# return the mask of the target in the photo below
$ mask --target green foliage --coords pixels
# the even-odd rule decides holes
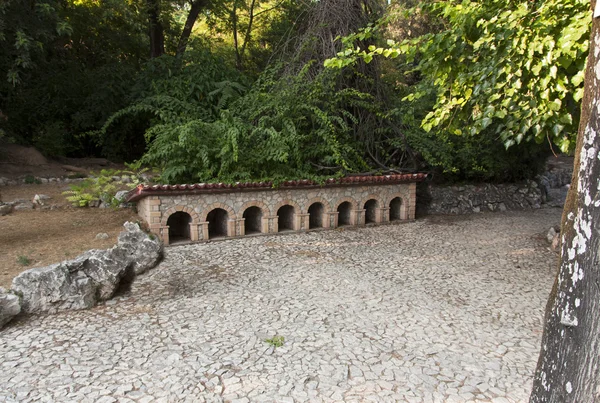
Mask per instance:
[[[32,262],[30,258],[26,256],[22,255],[19,255],[17,258],[17,263],[22,266],[29,266]]]
[[[63,155],[86,155],[97,153],[96,145],[79,135],[83,132],[96,129],[113,113],[124,106],[135,74],[147,53],[147,40],[145,30],[145,15],[139,13],[133,3],[114,0],[99,2],[84,0],[74,2],[9,0],[0,3],[0,46],[7,52],[0,55],[0,76],[6,76],[8,80],[0,79],[0,128],[21,143],[35,146],[48,156]]]
[[[583,76],[589,38],[589,2],[584,0],[515,1],[510,3],[504,0],[474,1],[465,0],[460,2],[437,2],[426,4],[425,9],[434,18],[444,19],[446,26],[441,32],[425,34],[417,38],[396,43],[391,40],[386,46],[361,49],[352,44],[357,40],[375,35],[379,27],[371,26],[345,39],[346,48],[336,58],[325,62],[330,67],[345,67],[360,57],[369,63],[376,55],[393,58],[404,54],[408,63],[414,62],[423,79],[405,99],[412,101],[434,94],[436,102],[420,123],[426,131],[443,131],[458,135],[475,135],[492,130],[507,147],[528,140],[543,141],[548,137],[565,152],[573,149],[579,114],[579,105],[583,92]]]
[[[29,72],[37,66],[42,60],[45,45],[61,36],[68,36],[71,31],[68,22],[62,20],[59,14],[60,7],[58,1],[52,0],[42,0],[35,2],[20,0],[6,0],[0,3],[0,43],[4,53],[0,60],[0,70],[6,81],[0,84],[0,90],[6,90],[8,86],[15,87],[28,79]]]
[[[98,174],[92,174],[92,176],[78,183],[70,185],[70,190],[63,192],[67,200],[72,203],[75,207],[88,207],[92,201],[99,200],[116,207],[122,202],[114,197],[116,190],[130,190],[134,188],[143,181],[142,174],[148,170],[144,169],[137,171],[104,169]],[[123,180],[124,175],[128,177],[128,181]]]
[[[264,342],[270,345],[275,348],[281,347],[283,346],[285,342],[285,338],[282,336],[274,336],[273,338],[265,339]]]
[[[204,57],[186,65],[181,71],[165,79],[153,81],[152,91],[141,92],[147,96],[134,104],[118,112],[109,119],[102,131],[107,132],[122,118],[143,114],[151,117],[150,125],[145,134],[149,147],[141,163],[161,168],[163,182],[197,182],[218,180],[225,182],[253,179],[282,180],[286,178],[315,177],[313,165],[332,166],[348,171],[366,167],[348,135],[354,118],[345,108],[350,104],[360,102],[367,96],[352,89],[336,90],[336,80],[340,73],[328,71],[315,80],[305,80],[306,69],[299,76],[282,80],[277,79],[277,69],[266,73],[249,91],[235,79],[237,72],[229,71],[207,53]],[[159,63],[170,63],[169,58],[160,58]]]
[[[525,143],[507,149],[493,132],[489,131],[483,132],[475,137],[471,136],[441,135],[423,131],[417,135],[408,135],[408,141],[413,150],[426,162],[432,172],[438,175],[435,179],[445,181],[465,181],[510,182],[533,178],[538,173],[542,171],[550,152],[549,147],[532,143]]]
[[[24,179],[24,183],[27,184],[40,184],[42,183],[41,180],[40,180],[36,178],[32,175],[26,175]]]

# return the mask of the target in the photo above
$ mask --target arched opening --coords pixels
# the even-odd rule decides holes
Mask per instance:
[[[169,226],[169,243],[172,244],[178,242],[187,241],[191,241],[190,228],[190,223],[192,222],[192,218],[187,212],[178,211],[169,216],[167,222],[167,226]]]
[[[278,209],[277,213],[278,219],[278,232],[287,231],[291,231],[295,229],[293,223],[295,210],[293,206],[289,205],[284,205]]]
[[[401,212],[402,203],[402,199],[399,197],[395,197],[397,198],[392,199],[389,206],[390,210],[389,211],[389,215],[390,221],[398,221],[402,219]]]
[[[350,202],[344,202],[339,205],[337,209],[338,215],[338,226],[342,226],[351,225],[351,212],[352,206]]]
[[[245,234],[249,235],[250,234],[262,233],[262,211],[259,207],[253,206],[246,209],[243,214],[243,218],[245,219]]]
[[[324,207],[322,203],[316,202],[311,205],[308,210],[309,216],[309,229],[318,228],[323,227],[323,219]]]
[[[228,215],[226,210],[220,208],[216,208],[210,212],[207,216],[209,235],[209,239],[221,237],[227,237]]]
[[[370,199],[364,204],[365,214],[365,224],[374,223],[376,222],[376,210],[378,206],[378,201],[374,199]]]

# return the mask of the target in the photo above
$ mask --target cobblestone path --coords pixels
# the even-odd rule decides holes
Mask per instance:
[[[559,209],[546,210],[474,215],[466,217],[433,217],[406,224],[275,236],[256,237],[168,248],[165,260],[157,268],[137,279],[128,293],[91,310],[25,318],[0,331],[0,401],[139,402],[203,401],[264,402],[374,401],[379,402],[526,402],[541,338],[543,310],[554,278],[556,255],[549,251],[541,235],[561,218]],[[264,341],[277,335],[285,338],[284,345],[276,348]]]

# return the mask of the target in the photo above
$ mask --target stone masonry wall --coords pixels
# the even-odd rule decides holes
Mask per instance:
[[[137,204],[137,212],[140,217],[147,223],[150,224],[151,222],[151,214],[152,209],[150,205],[150,198],[145,198],[143,199],[138,201]]]
[[[573,172],[573,157],[563,157],[556,158],[552,157],[548,160],[545,172],[534,179],[518,183],[502,184],[472,184],[445,186],[422,182],[418,187],[418,195],[417,216],[431,214],[465,214],[489,211],[497,211],[531,209],[537,209],[543,207],[562,207],[566,198]]]
[[[491,184],[442,186],[430,185],[425,188],[420,189],[419,200],[419,214],[460,214],[477,213],[485,211],[495,211],[518,210],[533,208],[534,209],[540,208],[542,204],[542,192],[538,184],[534,180],[516,184]]]
[[[390,221],[390,202],[398,196],[401,200],[396,215],[402,220],[412,220],[415,216],[416,194],[416,183],[402,183],[358,186],[330,186],[322,187],[226,191],[222,192],[194,194],[174,194],[150,195],[138,201],[138,214],[149,223],[151,231],[159,235],[165,244],[169,244],[169,217],[178,212],[187,213],[191,219],[190,225],[190,241],[197,241],[210,239],[208,214],[215,209],[224,209],[227,213],[227,236],[232,237],[246,235],[244,213],[249,208],[255,206],[260,208],[262,225],[260,232],[267,233],[279,232],[278,211],[282,206],[288,205],[294,208],[292,222],[294,231],[310,230],[310,219],[309,208],[315,203],[323,204],[321,223],[323,228],[336,228],[338,224],[338,206],[346,201],[351,204],[350,217],[350,225],[363,225],[371,216],[376,224]],[[373,199],[377,201],[375,208],[367,212],[364,203]]]

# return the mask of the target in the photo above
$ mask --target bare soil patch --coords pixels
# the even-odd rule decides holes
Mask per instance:
[[[90,249],[101,249],[108,248],[114,245],[125,221],[135,221],[139,219],[131,209],[125,209],[115,210],[111,209],[71,208],[63,208],[54,210],[41,210],[17,211],[0,218],[0,286],[9,288],[14,277],[23,271],[35,267],[44,266],[73,258]],[[95,240],[97,233],[107,233],[110,237],[105,240]],[[31,261],[27,266],[19,263],[19,255]]]
[[[136,221],[140,218],[130,209],[115,210],[111,209],[73,208],[62,193],[71,188],[67,182],[52,182],[45,184],[22,184],[0,187],[0,202],[9,202],[20,200],[31,201],[36,194],[50,196],[44,202],[44,206],[38,206],[33,210],[14,211],[9,215],[0,217],[0,286],[9,288],[14,277],[23,271],[35,267],[40,267],[71,259],[88,250],[108,248],[114,245],[125,221]],[[62,158],[55,160],[47,159],[34,148],[21,146],[0,140],[0,177],[21,181],[28,175],[40,178],[64,178],[79,174],[87,175],[91,172],[98,172],[103,168],[124,169],[123,165],[115,164],[102,158]],[[103,240],[96,240],[97,233],[107,233],[110,238]]]

